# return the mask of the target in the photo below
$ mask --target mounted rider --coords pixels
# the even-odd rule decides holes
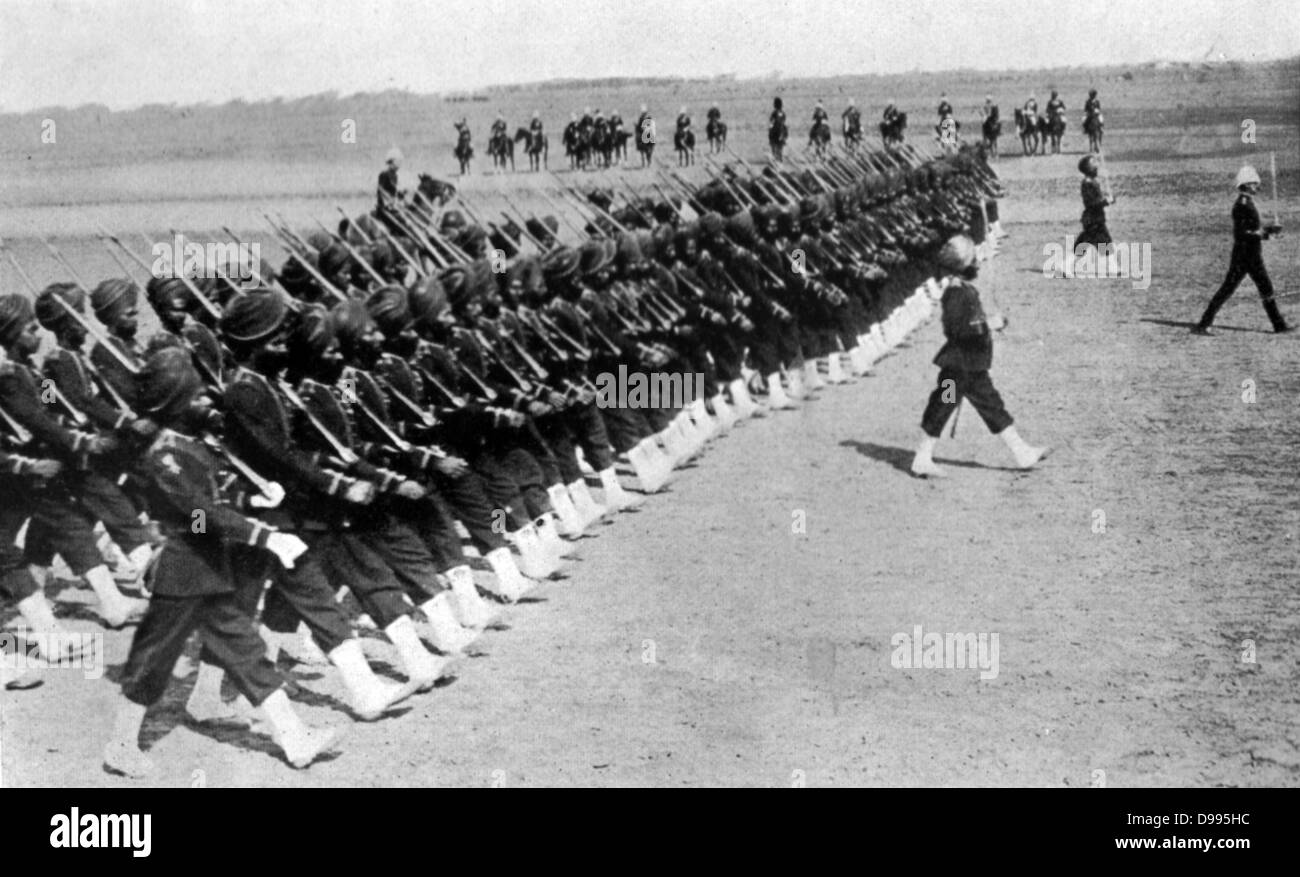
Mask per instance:
[[[959,148],[958,132],[960,125],[954,118],[951,106],[947,105],[940,122],[936,127],[937,138],[943,151],[948,154],[955,154]]]
[[[1053,122],[1064,115],[1066,109],[1064,101],[1060,98],[1057,91],[1053,89],[1049,100],[1046,107],[1046,114],[1049,121]]]
[[[529,130],[535,142],[544,136],[544,128],[538,112],[533,112],[531,120]]]
[[[1030,123],[1036,122],[1039,112],[1038,104],[1035,94],[1032,92],[1023,107],[1024,114]]]
[[[937,108],[937,114],[941,124],[945,116],[952,115],[953,111],[951,104],[946,97],[946,93],[941,93],[940,101]]]
[[[676,119],[676,132],[679,143],[684,138],[686,133],[691,129],[692,122],[687,108],[684,104],[680,109]]]
[[[860,140],[862,131],[861,118],[861,113],[854,100],[850,100],[847,107],[842,114],[842,130],[844,135],[852,140]]]
[[[882,121],[887,126],[893,126],[897,121],[901,113],[892,99],[886,106],[882,115]]]
[[[1090,89],[1088,98],[1085,102],[1084,109],[1086,118],[1091,118],[1096,117],[1098,121],[1101,121],[1102,112],[1101,103],[1096,89]]]
[[[828,118],[828,114],[823,104],[823,100],[818,100],[813,111],[812,122],[813,128],[816,128],[819,124],[827,122]]]
[[[385,159],[385,169],[378,175],[377,192],[377,215],[384,215],[388,203],[395,200],[400,201],[405,198],[406,192],[399,188],[398,172],[403,161],[403,155],[397,147],[393,147],[387,153]]]

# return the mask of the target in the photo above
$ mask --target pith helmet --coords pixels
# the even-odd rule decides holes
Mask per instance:
[[[976,249],[973,240],[965,235],[955,235],[944,244],[938,253],[937,260],[940,267],[951,272],[960,272],[971,266],[974,262],[976,257]]]
[[[1261,183],[1261,179],[1258,173],[1254,167],[1249,165],[1244,165],[1238,172],[1236,178],[1236,185],[1239,189],[1246,185],[1253,183],[1257,185]]]

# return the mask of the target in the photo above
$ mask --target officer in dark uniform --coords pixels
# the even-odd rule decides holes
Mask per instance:
[[[138,737],[148,707],[160,700],[190,633],[201,629],[205,644],[249,703],[261,707],[289,764],[302,769],[337,743],[338,731],[309,729],[294,711],[283,688],[284,681],[265,656],[265,646],[254,627],[252,618],[236,598],[232,550],[239,545],[268,550],[287,569],[308,549],[301,540],[245,516],[224,502],[218,490],[219,464],[196,434],[208,415],[200,402],[202,383],[186,350],[168,347],[149,359],[139,377],[139,398],[145,411],[163,427],[144,459],[150,509],[168,537],[153,574],[153,599],[133,641],[123,672],[122,697],[115,716],[113,736],[104,751],[104,767],[136,778],[152,772],[152,762],[139,750]]]
[[[1107,226],[1105,208],[1114,201],[1104,193],[1103,188],[1098,179],[1099,167],[1099,160],[1094,155],[1085,155],[1077,165],[1084,177],[1081,183],[1081,195],[1083,203],[1083,212],[1081,218],[1082,230],[1075,243],[1097,246],[1111,243],[1112,239]]]
[[[1018,468],[1030,469],[1047,453],[1047,449],[1030,446],[1021,439],[989,375],[993,346],[990,326],[982,307],[978,290],[969,282],[977,276],[975,244],[968,236],[958,234],[946,242],[937,256],[938,267],[950,274],[942,300],[942,318],[946,342],[933,362],[940,367],[938,385],[931,395],[922,418],[923,437],[910,469],[917,477],[940,477],[947,473],[934,464],[933,451],[945,425],[963,398],[970,402],[991,432],[1001,436],[1014,455]]]
[[[1197,335],[1213,335],[1211,327],[1219,309],[1231,297],[1242,280],[1248,276],[1256,283],[1266,313],[1276,333],[1292,332],[1295,328],[1287,324],[1276,304],[1273,285],[1262,258],[1262,242],[1281,232],[1281,226],[1275,224],[1263,225],[1255,201],[1261,182],[1255,169],[1248,165],[1241,168],[1236,179],[1238,195],[1232,211],[1234,245],[1232,250],[1228,272],[1223,283],[1210,302],[1199,322],[1192,330]]]
[[[786,115],[783,108],[783,101],[781,97],[775,97],[773,101],[773,109],[769,116],[768,137],[774,161],[780,162],[783,158],[783,151],[788,140],[788,127]]]

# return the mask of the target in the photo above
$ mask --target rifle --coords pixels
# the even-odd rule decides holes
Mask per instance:
[[[345,465],[350,467],[360,460],[359,456],[331,432],[308,407],[302,398],[287,381],[280,379],[277,383],[278,388],[288,401],[300,412]]]

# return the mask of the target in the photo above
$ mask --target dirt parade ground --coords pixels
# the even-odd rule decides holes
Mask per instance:
[[[1061,155],[1023,158],[1013,135],[1002,137],[1002,240],[975,283],[1008,324],[997,336],[992,375],[1024,438],[1052,449],[1038,469],[1023,472],[968,406],[935,451],[949,478],[920,480],[909,473],[943,330],[933,317],[863,377],[819,390],[796,408],[744,421],[674,476],[667,489],[588,534],[563,574],[504,611],[448,680],[376,723],[351,723],[340,751],[301,771],[288,767],[267,735],[188,721],[183,707],[195,676],[177,679],[149,714],[140,741],[159,769],[148,785],[177,787],[540,786],[1300,786],[1300,334],[1273,335],[1249,279],[1219,315],[1216,338],[1188,332],[1227,270],[1234,174],[1243,162],[1278,163],[1278,216],[1288,234],[1264,246],[1284,314],[1300,323],[1300,123],[1293,65],[1281,72],[1225,72],[1212,98],[1164,115],[1131,108],[1156,102],[1142,84],[1118,80],[1107,167],[1117,200],[1108,215],[1112,235],[1145,251],[1148,279],[1048,278],[1045,248],[1079,232],[1079,160],[1087,145],[1075,126]],[[69,166],[89,186],[68,203],[38,196],[50,178],[22,178],[10,193],[0,233],[41,285],[61,278],[38,239],[47,234],[96,280],[116,270],[91,229],[122,215],[143,229],[152,204],[163,218],[148,228],[217,227],[223,209],[237,226],[265,203],[281,205],[296,222],[367,204],[371,165],[351,183],[337,167],[319,201],[291,170],[272,187],[276,156],[251,158],[265,190],[223,193],[202,181],[239,173],[239,159],[193,157],[201,185],[190,201],[121,197],[88,166]],[[105,632],[96,622],[90,592],[62,584],[50,588],[70,630],[104,633],[103,675],[50,670],[38,690],[0,693],[0,786],[133,786],[100,766],[131,631]],[[281,657],[295,709],[311,724],[349,724],[337,674]],[[362,640],[377,672],[399,678],[397,652],[372,629]],[[1237,134],[1248,95],[1263,106],[1258,144],[1243,144]],[[1018,74],[998,84],[1008,109],[1049,74]],[[467,193],[538,185],[522,174],[508,182],[478,175],[463,182]],[[1186,77],[1151,70],[1152,93],[1192,95]],[[730,116],[754,115],[771,82],[723,105]],[[919,118],[941,89],[932,76],[916,83]],[[955,100],[974,107],[994,82],[973,80]],[[761,127],[735,142],[752,159],[762,153]],[[954,666],[952,644],[970,641],[976,666]],[[18,288],[8,264],[0,272],[5,292]],[[137,157],[141,165],[174,161],[171,154]]]

